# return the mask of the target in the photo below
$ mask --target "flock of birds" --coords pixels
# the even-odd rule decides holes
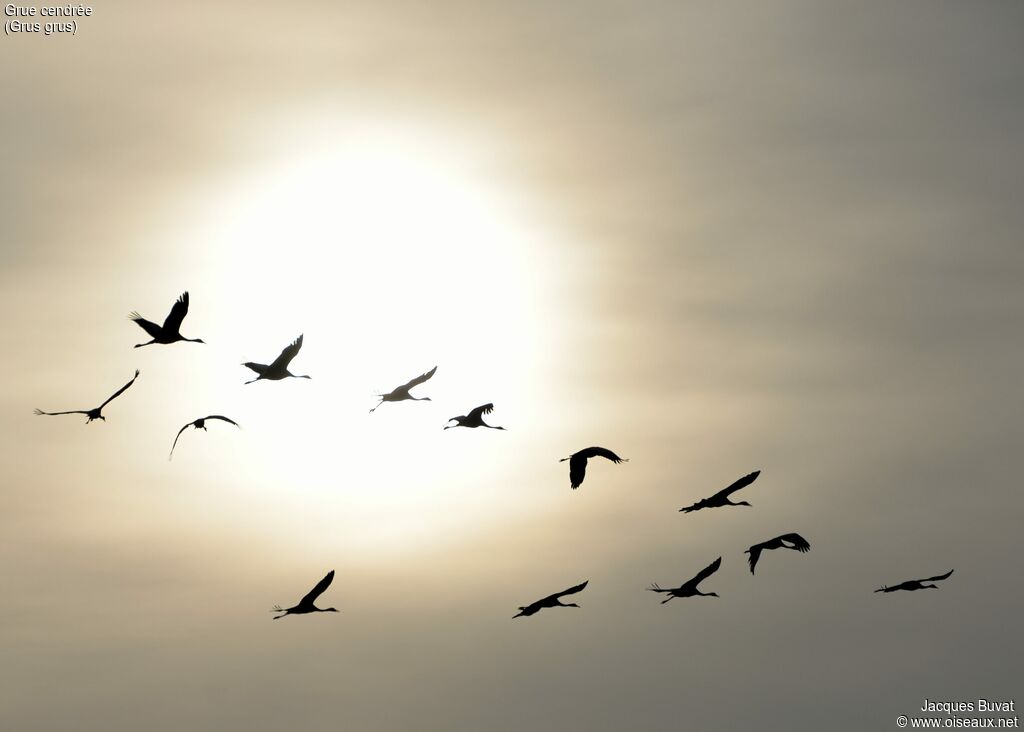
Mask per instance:
[[[201,339],[184,337],[179,331],[189,308],[189,294],[185,291],[174,304],[161,326],[133,312],[129,317],[151,337],[151,341],[135,344],[135,348],[156,344],[171,344],[181,341],[204,343]],[[244,384],[265,380],[275,381],[290,378],[311,379],[309,375],[292,374],[288,368],[301,349],[304,340],[301,334],[270,364],[247,362],[242,364],[258,376]],[[720,556],[689,580],[674,588],[665,588],[653,583],[649,591],[668,595],[662,605],[673,599],[701,596],[720,597],[716,592],[701,592],[698,586],[719,570],[723,561]],[[575,490],[583,484],[589,459],[600,457],[617,464],[629,461],[606,448],[594,446],[579,451],[560,461],[569,461],[570,487]],[[715,494],[678,510],[684,513],[729,506],[751,506],[747,501],[732,502],[731,495],[752,484],[761,473],[755,470]],[[745,551],[752,575],[763,550],[788,549],[803,553],[810,551],[810,543],[798,533],[789,533],[755,544]],[[335,574],[333,569],[295,605],[288,608],[274,606],[275,620],[286,616],[322,612],[339,612],[336,608],[317,608],[315,602],[331,585]],[[584,591],[589,581],[584,582],[521,607],[514,617],[531,616],[546,608],[561,607],[580,607],[575,603],[562,603],[561,598]],[[370,414],[386,402],[413,401],[430,401],[430,397],[413,397],[411,390],[429,380],[436,372],[437,366],[385,394],[378,394],[380,402],[371,409]],[[136,369],[134,377],[94,409],[51,412],[36,409],[34,414],[52,416],[75,414],[85,414],[87,424],[95,420],[106,421],[101,410],[134,384],[141,372]],[[505,429],[485,422],[483,417],[493,411],[493,404],[484,404],[463,415],[450,418],[445,430],[455,427]],[[912,591],[938,588],[935,582],[947,579],[953,574],[951,570],[944,574],[922,579],[908,580],[892,586],[883,586],[874,592]],[[186,424],[177,432],[169,456],[170,460],[182,432],[190,427],[206,431],[206,421],[217,420],[239,427],[237,422],[223,415],[209,415]]]

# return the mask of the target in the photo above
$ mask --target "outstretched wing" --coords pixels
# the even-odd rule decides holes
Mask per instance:
[[[949,578],[952,574],[954,570],[952,569],[947,573],[942,575],[931,577],[926,579],[918,580],[920,582],[929,582],[940,581]]]
[[[749,566],[752,574],[754,574],[756,564],[764,547],[764,544],[756,544],[748,550],[749,555],[748,560]]]
[[[719,557],[690,580],[683,585],[695,588],[704,580],[716,572],[721,567],[722,558]]]
[[[490,404],[483,405],[471,410],[467,416],[468,419],[473,420],[482,418],[483,415],[490,414],[493,410],[493,403],[488,403]]]
[[[802,553],[807,553],[810,549],[810,545],[808,541],[800,535],[796,533],[790,533],[777,537],[781,540],[793,544],[792,548]]]
[[[578,585],[568,589],[548,596],[539,600],[532,604],[542,607],[547,606],[547,604],[564,596],[577,593],[583,590],[588,585],[589,580]]]
[[[37,408],[34,410],[34,414],[38,415],[55,416],[71,414],[86,414],[89,413],[85,410],[76,410],[57,412],[46,412]]]
[[[411,380],[394,391],[408,390],[430,379],[435,373],[437,369],[437,365],[429,371]]]
[[[728,497],[733,493],[753,483],[758,477],[761,471],[757,470],[739,479],[724,489],[715,494],[711,499],[715,499]]]
[[[129,319],[133,321],[149,334],[153,338],[159,338],[162,334],[162,328],[158,325],[144,318],[137,312],[133,311],[129,316]]]
[[[318,597],[329,587],[333,580],[335,573],[332,569],[311,591],[300,600],[299,605],[311,604],[315,602]]]
[[[171,309],[163,324],[163,331],[170,333],[174,333],[179,332],[182,322],[188,311],[189,305],[189,293],[186,291],[180,296]]]
[[[585,477],[587,458],[578,453],[570,457],[570,480],[572,489],[577,489],[582,483]]]
[[[300,336],[288,346],[282,350],[280,354],[270,366],[270,370],[286,369],[292,360],[298,353],[302,346],[304,334]],[[244,364],[250,367],[249,364]]]
[[[225,416],[219,415],[210,415],[202,419],[209,420],[214,419],[224,421],[233,425],[237,427],[241,427],[238,423],[229,418]]]
[[[586,459],[594,457],[603,457],[617,464],[623,462],[628,461],[628,459],[621,458],[612,451],[602,447],[593,446],[576,453]]]
[[[550,596],[550,598],[554,599],[563,597],[568,595],[575,594],[581,591],[587,587],[589,580],[587,580],[580,584]]]
[[[125,391],[132,385],[140,374],[140,370],[136,370],[133,378],[112,395],[104,402],[100,405],[99,409],[102,410],[106,405]]]
[[[196,423],[190,422],[181,428],[177,434],[173,444],[172,443],[172,448],[169,454],[169,460],[171,460],[177,442],[180,435],[190,426],[192,426]]]

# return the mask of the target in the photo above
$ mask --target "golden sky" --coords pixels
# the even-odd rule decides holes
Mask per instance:
[[[102,2],[71,37],[16,34],[0,38],[0,200],[2,284],[0,575],[4,579],[0,727],[13,730],[363,730],[882,729],[929,699],[1013,698],[1019,660],[1019,486],[1021,336],[1024,13],[1015,3],[945,3],[301,2],[284,4]],[[207,343],[131,348],[146,335],[125,317],[133,309],[158,322],[186,289],[192,305],[181,331]],[[292,368],[313,378],[247,385],[243,361],[267,362],[301,333],[306,341]],[[764,473],[743,495],[754,507],[681,514],[676,511],[758,468]],[[702,587],[722,595],[658,605],[647,584],[678,585],[720,555],[723,569]],[[331,568],[337,577],[320,603],[342,611],[270,622],[269,607],[294,603]],[[558,459],[589,445],[609,446],[630,463],[595,463],[577,492]],[[810,539],[810,554],[768,553],[751,578],[743,549],[791,530]],[[511,621],[517,607],[585,580],[580,607]],[[433,401],[373,406],[381,393],[436,365],[438,374],[416,391]],[[447,419],[489,401],[502,431],[441,430]],[[940,592],[875,595],[874,588],[954,568]],[[31,412],[95,407],[138,370],[138,382],[104,410],[107,423]],[[172,462],[166,456],[180,425],[215,412],[242,423],[183,433]]]

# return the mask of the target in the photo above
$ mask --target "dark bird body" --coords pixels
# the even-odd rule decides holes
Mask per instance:
[[[136,348],[152,344],[169,344],[181,341],[204,343],[202,339],[193,339],[185,338],[179,331],[181,324],[189,309],[189,294],[186,290],[178,299],[172,307],[162,326],[145,319],[135,311],[130,314],[130,319],[142,328],[151,336],[152,340],[133,346]]]
[[[455,427],[463,427],[472,428],[483,427],[500,430],[504,430],[504,427],[488,425],[483,420],[483,415],[490,414],[493,410],[493,404],[489,403],[478,407],[470,411],[467,415],[457,416],[449,419],[448,422],[455,421],[456,425],[448,425],[443,428],[446,430]]]
[[[739,479],[729,486],[710,497],[701,500],[687,507],[678,510],[687,513],[707,508],[730,506],[750,506],[751,504],[745,501],[733,502],[730,499],[731,494],[753,483],[759,476],[760,470],[751,473]]]
[[[570,461],[570,481],[572,489],[576,489],[581,485],[585,478],[587,462],[589,458],[596,457],[603,457],[617,464],[624,462],[628,462],[628,459],[621,458],[612,451],[602,447],[594,446],[577,452],[566,458],[561,459],[559,462]]]
[[[140,373],[137,369],[132,379],[112,395],[98,407],[88,410],[76,410],[56,412],[46,412],[37,408],[34,413],[37,415],[42,415],[53,416],[71,414],[83,414],[87,416],[87,424],[96,419],[105,421],[105,417],[101,413],[103,408],[109,403],[129,388],[134,382]]]
[[[934,582],[944,580],[950,577],[954,570],[951,569],[948,573],[924,579],[906,581],[894,586],[884,586],[874,592],[883,592],[887,593],[901,590],[906,591],[914,591],[929,588],[938,590],[938,586],[934,584],[924,584],[930,582]]]
[[[512,619],[522,616],[530,616],[545,608],[560,607],[580,607],[575,603],[562,603],[559,599],[567,595],[575,594],[583,590],[588,584],[589,580],[578,585],[558,593],[553,594],[524,607],[519,607],[519,612]]]
[[[760,555],[763,550],[771,550],[783,548],[790,549],[805,553],[810,550],[810,545],[803,537],[796,533],[788,533],[766,541],[754,545],[749,549],[744,552],[750,555],[748,559],[751,572],[753,574]]]
[[[183,432],[190,426],[199,429],[206,431],[205,424],[207,420],[221,420],[233,425],[239,427],[237,423],[227,417],[219,415],[210,415],[206,417],[201,418],[187,424],[180,429],[176,436],[169,455],[169,460],[171,459],[178,440]]]
[[[290,377],[297,378],[312,379],[307,375],[294,375],[288,369],[289,364],[299,352],[302,346],[304,336],[300,335],[297,339],[287,346],[273,362],[268,365],[251,362],[241,364],[258,374],[257,378],[244,383],[250,384],[260,380],[279,380]]]
[[[668,593],[669,597],[662,601],[661,604],[665,604],[675,597],[683,598],[697,596],[709,596],[720,597],[717,593],[712,592],[708,593],[701,592],[698,588],[699,584],[720,569],[722,559],[720,557],[702,570],[694,577],[677,588],[673,588],[665,589],[656,584],[652,584],[649,590],[659,593]]]
[[[329,587],[333,580],[335,573],[332,569],[317,585],[294,606],[290,608],[283,608],[276,606],[270,611],[283,613],[272,618],[279,619],[291,614],[307,614],[317,612],[340,612],[335,608],[328,608],[324,609],[318,608],[314,604],[317,598]]]
[[[437,365],[429,371],[396,388],[387,394],[377,394],[381,401],[373,408],[369,411],[372,413],[384,402],[395,402],[407,400],[426,401],[432,401],[429,397],[418,398],[411,395],[410,390],[416,386],[423,383],[431,378],[437,370]]]

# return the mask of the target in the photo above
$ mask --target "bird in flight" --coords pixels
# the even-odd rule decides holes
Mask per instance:
[[[431,401],[429,397],[418,398],[411,395],[410,390],[416,386],[423,383],[431,378],[437,370],[437,365],[429,371],[411,380],[407,383],[396,388],[389,393],[376,395],[382,400],[373,408],[369,411],[372,413],[384,402],[396,402],[406,400]]]
[[[561,459],[559,462],[570,461],[570,476],[571,488],[575,490],[581,485],[585,477],[587,462],[589,458],[596,457],[603,457],[617,464],[624,462],[628,462],[628,459],[621,458],[612,451],[602,447],[593,446],[577,452],[566,458]]]
[[[934,584],[924,584],[930,582],[934,582],[944,580],[950,577],[954,570],[951,569],[947,574],[922,579],[905,581],[897,585],[891,586],[886,586],[874,591],[887,593],[900,590],[913,591],[929,588],[938,589],[938,586]]]
[[[679,511],[688,513],[706,508],[720,507],[725,506],[750,506],[751,504],[745,501],[737,502],[733,502],[729,500],[731,494],[753,483],[759,476],[760,470],[751,473],[739,479],[729,486],[710,497],[701,500],[688,507],[679,509]]]
[[[522,616],[530,616],[545,608],[560,607],[580,607],[575,603],[564,603],[560,602],[560,598],[569,595],[578,593],[587,587],[589,580],[561,592],[550,595],[527,606],[523,607],[519,607],[519,612],[512,619]]]
[[[186,290],[178,299],[172,307],[162,326],[145,319],[137,312],[132,312],[129,318],[137,324],[151,336],[152,340],[133,346],[136,348],[152,344],[169,344],[181,341],[204,343],[202,339],[192,339],[186,338],[180,334],[179,329],[189,309],[189,294]]]
[[[662,589],[656,582],[648,590],[660,593],[669,593],[668,597],[660,603],[664,604],[676,597],[683,598],[697,596],[709,596],[720,597],[717,593],[712,592],[708,593],[701,592],[698,588],[699,584],[717,571],[721,565],[721,557],[720,557],[702,570],[694,577],[677,588]]]
[[[42,415],[53,416],[71,414],[83,414],[87,416],[87,424],[96,419],[105,421],[105,417],[101,413],[103,408],[109,403],[129,388],[140,374],[139,370],[136,370],[132,379],[112,395],[98,407],[90,410],[76,410],[57,412],[46,412],[36,408],[34,412],[37,415]]]
[[[172,445],[172,449],[169,454],[169,460],[171,459],[178,440],[183,432],[190,426],[199,429],[206,431],[205,424],[207,420],[219,420],[224,421],[237,427],[241,427],[237,423],[227,417],[219,415],[210,415],[206,417],[201,418],[187,424],[180,429]]]
[[[301,349],[303,342],[303,335],[300,335],[296,340],[282,350],[280,354],[270,365],[266,365],[252,362],[246,362],[241,364],[258,374],[257,378],[244,383],[250,384],[260,380],[279,380],[289,377],[311,379],[309,375],[296,375],[289,372],[288,366]]]
[[[472,428],[483,427],[500,430],[504,430],[504,427],[488,425],[483,420],[483,415],[490,414],[493,410],[494,404],[490,403],[478,407],[470,411],[467,415],[457,416],[449,419],[448,422],[455,421],[456,425],[448,425],[444,427],[445,430],[455,427],[463,427]]]
[[[317,612],[340,612],[335,608],[317,608],[314,603],[321,594],[329,587],[333,580],[335,573],[332,569],[317,585],[294,606],[290,608],[281,608],[278,604],[270,611],[283,613],[272,618],[277,620],[290,614],[305,614]]]
[[[763,550],[772,550],[782,548],[790,549],[805,553],[810,550],[810,544],[800,535],[796,533],[789,533],[777,537],[754,545],[744,552],[749,554],[748,560],[751,572],[753,574],[760,555]]]

